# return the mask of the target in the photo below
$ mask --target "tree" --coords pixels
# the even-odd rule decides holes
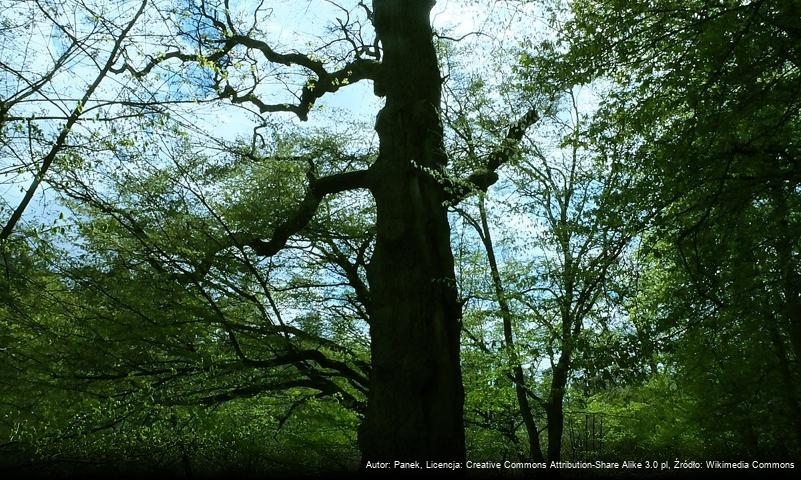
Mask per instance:
[[[583,127],[589,114],[580,112],[572,90],[564,96],[569,110],[548,117],[555,141],[542,130],[540,140],[529,144],[515,164],[515,193],[520,196],[511,209],[535,225],[532,231],[520,236],[527,254],[511,262],[516,273],[504,285],[483,196],[478,202],[478,220],[463,210],[463,217],[476,231],[485,250],[494,292],[503,326],[503,339],[520,412],[529,442],[530,456],[536,461],[560,459],[564,424],[564,403],[569,379],[575,368],[576,359],[592,349],[587,338],[596,333],[590,322],[595,321],[598,331],[607,329],[606,325],[620,321],[615,315],[615,298],[609,287],[620,258],[640,228],[638,220],[626,206],[615,208],[613,201],[616,194],[624,190],[628,180],[627,175],[614,160],[585,142]],[[549,380],[544,399],[536,394],[536,379],[524,373],[523,363],[538,365],[542,356],[547,356],[550,364]],[[516,340],[513,321],[525,317],[530,328],[544,330],[544,344],[534,346],[526,340]],[[548,443],[547,456],[542,452],[537,425],[530,400],[545,413]],[[597,311],[605,302],[606,312]]]
[[[797,87],[801,70],[798,26],[788,19],[799,16],[799,4],[786,1],[728,2],[665,2],[578,2],[573,5],[572,37],[563,37],[570,50],[565,64],[580,68],[561,76],[579,82],[601,77],[610,83],[610,95],[593,127],[595,138],[610,145],[628,145],[621,156],[634,174],[633,196],[644,211],[658,212],[655,234],[649,238],[658,254],[673,258],[683,272],[673,279],[676,293],[691,284],[693,289],[677,298],[694,298],[676,310],[690,313],[696,320],[687,326],[689,344],[710,326],[724,346],[734,338],[748,346],[763,345],[773,358],[766,366],[764,354],[752,350],[747,361],[740,355],[748,349],[729,352],[734,358],[765,369],[777,368],[788,387],[777,392],[765,384],[751,385],[750,391],[766,397],[764,404],[785,405],[778,410],[788,412],[798,409],[797,368],[792,367],[801,351],[801,294],[798,289],[798,217],[790,213],[798,202],[799,170],[799,135],[801,112]],[[722,398],[742,391],[744,381],[736,383]],[[796,439],[800,438],[798,419],[790,415]],[[718,361],[726,348],[722,346],[713,354]],[[709,352],[709,343],[694,352]]]
[[[251,32],[240,32],[225,4],[203,1],[193,7],[195,30],[185,32],[197,54],[171,49],[139,67],[127,63],[124,69],[141,78],[157,65],[172,60],[211,66],[216,97],[255,106],[262,112],[290,111],[304,121],[315,101],[327,93],[363,80],[373,80],[376,93],[386,99],[374,126],[379,139],[378,157],[367,169],[346,171],[318,178],[311,177],[304,198],[297,210],[264,241],[263,234],[237,232],[221,244],[247,246],[260,256],[270,257],[284,247],[288,238],[306,226],[325,196],[365,188],[372,194],[376,207],[376,242],[367,268],[372,365],[366,417],[359,439],[366,459],[460,459],[464,458],[463,397],[459,360],[460,306],[457,300],[446,203],[457,201],[472,189],[484,189],[496,180],[495,170],[506,161],[511,147],[537,118],[532,110],[510,126],[506,140],[481,171],[461,180],[448,180],[439,109],[442,83],[429,17],[434,1],[375,0],[371,9],[361,2],[358,6],[375,29],[375,42],[364,45],[343,26],[342,31],[353,48],[337,70],[328,71],[323,62],[311,56],[295,53],[281,54]],[[252,88],[242,92],[229,71],[237,55],[249,62],[251,53],[259,52],[270,63],[300,67],[311,76],[301,89],[297,104],[269,104],[259,99]]]
[[[361,231],[369,214],[356,202],[346,205],[329,202],[315,221],[278,256],[267,262],[240,251],[230,252],[198,282],[186,267],[204,256],[208,236],[198,238],[193,232],[202,227],[208,234],[253,221],[253,210],[267,201],[276,215],[263,221],[280,223],[301,194],[305,176],[291,153],[301,154],[305,148],[289,141],[276,157],[233,162],[229,156],[206,158],[187,148],[173,150],[170,164],[156,165],[134,145],[119,151],[118,163],[104,162],[114,174],[103,178],[89,162],[55,172],[51,181],[70,197],[79,223],[63,233],[44,234],[34,255],[44,280],[22,270],[23,261],[10,257],[12,286],[2,320],[7,389],[2,397],[12,408],[10,431],[21,456],[47,467],[50,458],[86,462],[87,468],[108,469],[135,454],[143,458],[137,469],[169,469],[158,462],[177,458],[211,473],[218,470],[212,458],[236,470],[249,468],[231,461],[236,452],[202,452],[225,444],[224,436],[268,436],[279,453],[303,425],[342,426],[345,438],[355,443],[353,423],[363,412],[370,356],[357,320],[364,305],[346,293],[351,269],[357,268],[366,235]],[[353,469],[353,446],[331,434],[301,435],[308,442],[346,451],[337,461]],[[220,185],[241,184],[245,177],[261,185],[237,190],[237,201],[208,195]],[[308,472],[316,468],[312,457],[288,457],[270,469],[302,467]],[[308,139],[314,149],[326,144],[327,155],[315,153],[319,166],[334,150],[334,144]],[[68,234],[79,236],[80,252],[62,249]],[[255,418],[251,425],[214,425],[210,422],[240,422],[249,410]],[[271,463],[278,454],[262,451],[263,461],[251,460],[254,469]],[[262,188],[264,184],[282,185],[270,195]],[[22,405],[26,416],[15,412],[14,405]],[[334,238],[328,230],[334,225],[339,233]],[[332,422],[316,420],[328,414]]]

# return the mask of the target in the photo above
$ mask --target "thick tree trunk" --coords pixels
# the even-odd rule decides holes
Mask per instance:
[[[564,427],[564,419],[563,404],[570,364],[571,350],[568,348],[563,350],[559,359],[553,371],[553,377],[546,408],[548,441],[548,461],[560,461],[561,457],[562,438]]]
[[[441,81],[429,17],[434,2],[430,0],[373,0],[374,26],[383,47],[382,75],[375,88],[387,97],[385,106],[378,115],[376,126],[380,143],[378,158],[370,170],[370,187],[377,207],[376,248],[367,270],[371,291],[370,303],[372,364],[367,414],[359,435],[364,461],[421,460],[463,460],[465,455],[463,416],[463,391],[459,357],[461,307],[458,303],[444,189],[431,173],[442,170],[446,162],[439,112]]]

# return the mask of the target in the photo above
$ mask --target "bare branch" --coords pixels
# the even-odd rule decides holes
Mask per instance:
[[[246,92],[241,92],[228,83],[222,86],[223,78],[215,79],[216,87],[220,98],[226,98],[237,104],[252,103],[263,113],[286,112],[294,113],[303,121],[307,120],[309,112],[316,101],[327,93],[332,93],[347,85],[368,79],[374,80],[378,78],[380,63],[373,60],[358,58],[336,71],[329,72],[321,61],[300,53],[278,53],[266,42],[243,35],[236,34],[228,36],[220,49],[208,55],[204,56],[177,51],[168,52],[150,60],[142,69],[138,70],[127,63],[110,71],[117,73],[130,72],[134,77],[141,78],[147,75],[154,68],[164,62],[175,59],[185,63],[194,62],[211,62],[217,64],[230,54],[236,47],[243,47],[261,52],[265,59],[272,63],[288,66],[300,66],[312,72],[317,77],[306,82],[299,96],[298,104],[282,103],[269,104],[263,101],[254,93],[255,85]]]

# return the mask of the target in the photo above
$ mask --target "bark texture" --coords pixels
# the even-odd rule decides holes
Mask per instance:
[[[548,439],[548,461],[561,461],[561,456],[562,439],[564,427],[564,414],[563,405],[565,392],[570,366],[570,360],[571,352],[568,348],[561,352],[560,358],[553,370],[553,375],[548,402],[546,408]]]
[[[369,265],[372,365],[367,413],[359,435],[364,461],[421,460],[464,460],[463,392],[459,355],[461,308],[457,298],[447,210],[443,203],[448,198],[435,173],[442,170],[446,163],[440,114],[441,79],[429,18],[434,2],[430,0],[373,0],[373,24],[383,47],[382,67],[376,82],[376,91],[386,97],[386,104],[377,116],[376,129],[380,142],[378,159],[370,169],[369,185],[377,206],[376,247]]]

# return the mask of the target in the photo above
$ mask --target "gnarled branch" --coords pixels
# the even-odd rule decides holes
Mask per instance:
[[[473,172],[465,179],[455,182],[451,190],[450,202],[455,205],[474,191],[485,191],[498,180],[497,170],[511,159],[517,150],[520,142],[528,129],[540,119],[540,114],[533,106],[526,113],[510,126],[502,141],[488,156],[485,166]]]
[[[141,78],[149,74],[152,69],[164,62],[175,59],[185,63],[194,62],[210,62],[218,65],[237,47],[243,47],[261,52],[265,59],[272,63],[288,66],[300,66],[310,71],[317,77],[307,81],[298,97],[298,103],[266,103],[255,94],[255,85],[246,92],[239,91],[228,83],[222,84],[225,80],[221,77],[215,79],[215,86],[218,92],[219,98],[226,98],[235,104],[250,103],[256,106],[261,113],[284,112],[293,113],[304,122],[308,117],[308,113],[316,101],[327,93],[332,93],[347,85],[368,79],[377,80],[381,64],[373,60],[358,58],[348,63],[338,70],[330,72],[325,68],[324,63],[309,56],[299,53],[278,53],[266,42],[243,35],[235,34],[227,36],[220,48],[211,54],[204,56],[177,51],[166,52],[156,57],[151,57],[147,64],[139,70],[127,63],[109,70],[114,73],[130,72],[134,77]]]
[[[297,208],[289,218],[278,226],[269,240],[263,240],[261,236],[247,233],[232,233],[227,240],[218,242],[214,249],[198,266],[193,274],[195,278],[205,276],[218,252],[227,248],[237,245],[250,247],[256,254],[265,257],[273,256],[283,249],[291,236],[297,233],[311,221],[323,199],[326,195],[339,193],[369,186],[367,170],[360,170],[335,174],[319,178],[311,178],[304,197]]]
[[[266,241],[256,238],[247,239],[243,244],[249,246],[260,256],[273,256],[285,246],[290,236],[298,232],[307,225],[316,212],[319,205],[326,195],[362,188],[368,188],[368,178],[366,170],[335,174],[317,179],[312,179],[304,197],[297,210],[283,223],[277,227],[270,240]]]

